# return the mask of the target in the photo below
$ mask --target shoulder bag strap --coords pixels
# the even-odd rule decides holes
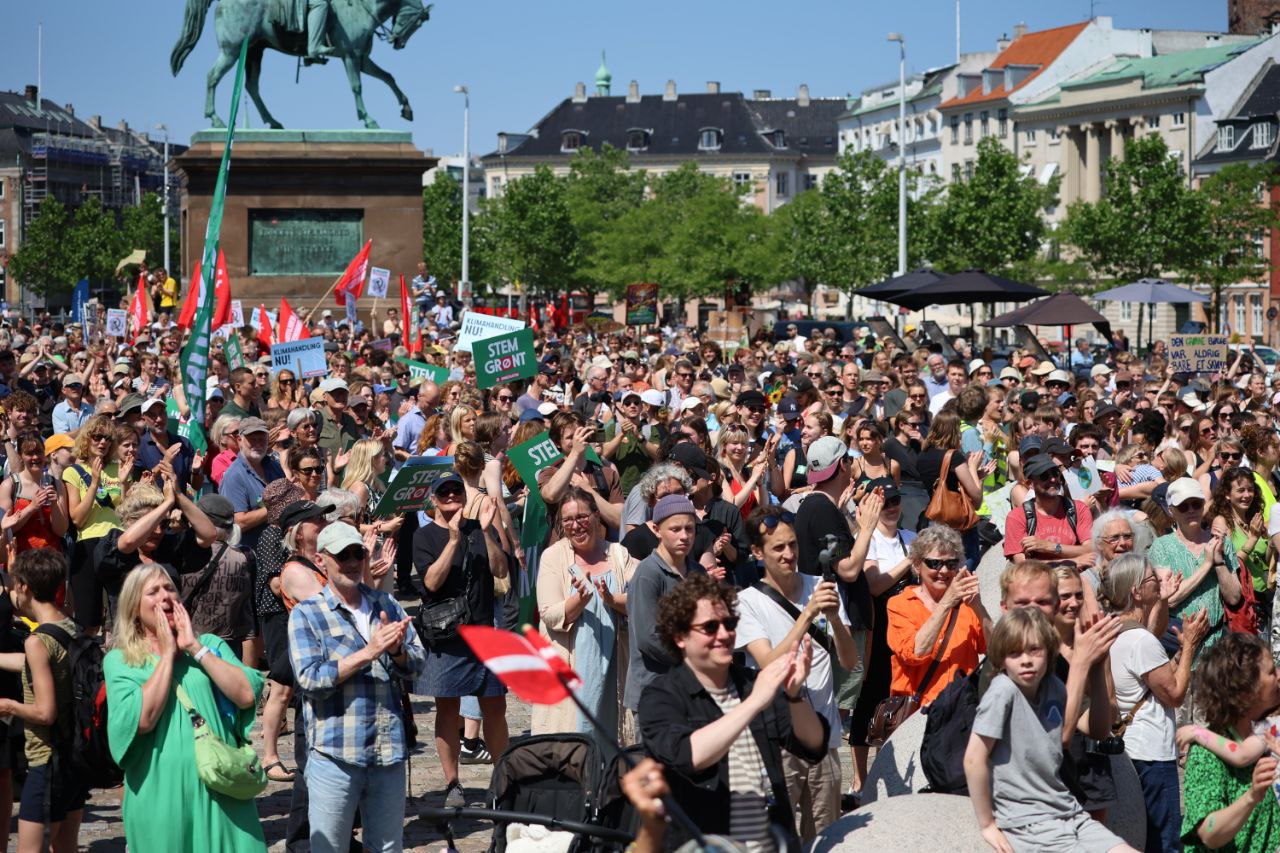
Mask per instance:
[[[793,619],[799,620],[802,612],[790,601],[777,590],[762,581],[754,584],[753,588],[759,591],[783,609]],[[811,622],[807,629],[808,635],[826,651],[829,656],[836,657],[834,646],[830,637],[818,629],[816,625]]]
[[[1037,530],[1038,522],[1034,504],[1034,498],[1028,498],[1022,505],[1022,509],[1024,514],[1026,525],[1025,535],[1029,536],[1033,536]]]
[[[933,679],[941,662],[941,658],[947,647],[957,621],[958,622],[959,604],[951,612],[943,639],[941,644],[935,652],[932,660],[919,687],[913,696],[918,703]]]
[[[935,484],[935,489],[944,489],[950,468],[950,462],[955,450],[947,450],[944,455],[941,465],[939,476]]]
[[[222,557],[230,545],[222,541],[221,547],[206,566],[196,583],[188,594],[184,596],[183,603],[184,608],[190,610],[195,599],[202,593],[219,566]]]
[[[72,636],[64,629],[57,625],[52,623],[45,623],[38,626],[33,633],[43,634],[52,638],[65,649],[69,651],[72,640]]]

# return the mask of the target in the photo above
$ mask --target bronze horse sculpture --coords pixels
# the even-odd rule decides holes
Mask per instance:
[[[358,117],[366,128],[375,129],[379,126],[367,113],[362,94],[362,73],[383,81],[392,91],[400,104],[402,118],[412,121],[413,115],[409,100],[390,74],[370,59],[374,35],[381,35],[398,51],[430,16],[431,5],[421,6],[421,0],[333,0],[324,29],[332,56],[342,60],[355,101]],[[291,56],[307,56],[307,35],[290,24],[289,3],[302,0],[222,0],[215,13],[215,30],[220,53],[208,73],[205,115],[214,127],[226,126],[215,112],[215,88],[228,71],[236,66],[243,41],[249,39],[244,86],[268,127],[283,127],[265,107],[258,90],[263,53],[269,48]],[[171,71],[176,76],[199,40],[212,0],[186,0],[182,31],[171,53]]]

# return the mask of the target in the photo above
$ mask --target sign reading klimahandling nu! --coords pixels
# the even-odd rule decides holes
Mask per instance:
[[[472,345],[478,389],[486,389],[505,382],[532,377],[538,368],[534,347],[532,329],[526,328],[474,341]]]

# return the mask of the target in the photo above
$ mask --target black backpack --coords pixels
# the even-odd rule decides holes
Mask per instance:
[[[985,661],[972,673],[957,672],[952,681],[924,711],[926,715],[926,727],[920,751],[920,764],[928,783],[928,792],[967,795],[968,791],[963,762],[979,703],[993,676],[989,661]]]
[[[1038,521],[1035,507],[1034,498],[1028,498],[1022,506],[1026,523],[1026,536],[1034,536],[1038,525]],[[1082,543],[1077,529],[1077,517],[1074,499],[1069,494],[1063,497],[1067,520],[1077,545]]]
[[[42,624],[34,631],[52,638],[68,652],[72,689],[70,750],[68,760],[71,772],[86,789],[115,787],[123,782],[123,773],[112,757],[108,741],[107,700],[103,667],[104,654],[99,640],[78,630],[73,636],[54,624]]]

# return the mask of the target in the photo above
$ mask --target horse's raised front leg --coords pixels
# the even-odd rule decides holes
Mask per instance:
[[[283,125],[271,114],[260,97],[259,86],[263,50],[259,47],[255,53],[249,56],[247,62],[245,87],[258,110],[262,119],[271,129],[282,129]]]
[[[366,129],[378,129],[379,125],[368,114],[362,96],[362,82],[360,74],[360,69],[364,57],[353,56],[349,53],[344,53],[342,59],[349,83],[356,105],[358,118],[362,121]]]
[[[383,82],[391,89],[401,107],[401,116],[408,121],[413,121],[413,112],[407,96],[398,86],[393,76],[387,71],[378,65],[372,60],[370,55],[365,55],[361,65],[362,72]]]
[[[238,61],[238,56],[230,54],[224,49],[219,54],[207,76],[207,92],[205,110],[205,117],[209,119],[212,127],[217,128],[225,127],[225,123],[216,115],[215,100],[216,88],[221,80],[231,68],[235,66]]]

